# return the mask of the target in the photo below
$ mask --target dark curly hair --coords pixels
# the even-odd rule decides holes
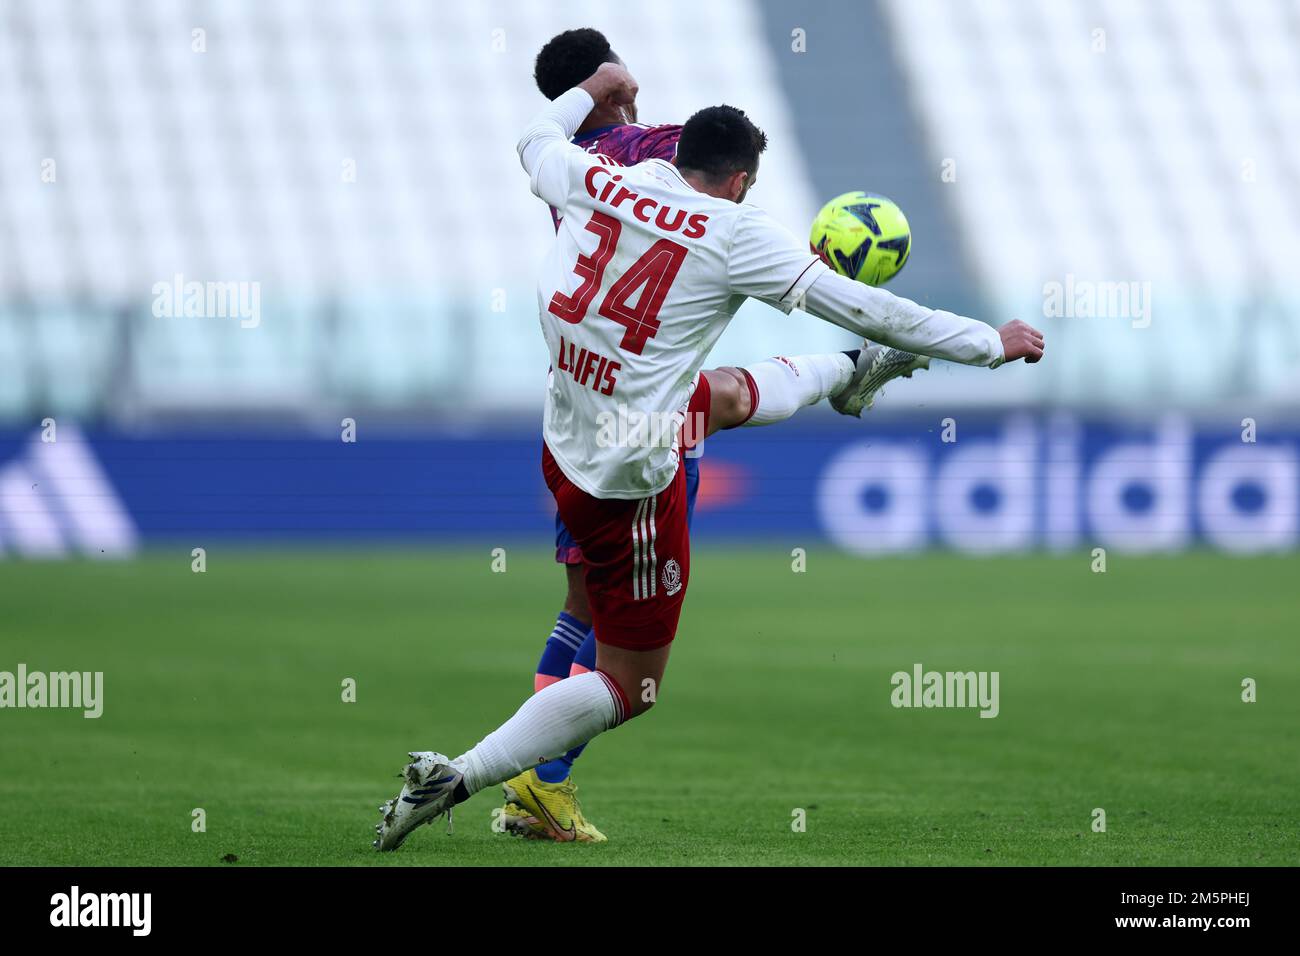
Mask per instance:
[[[590,28],[581,28],[560,33],[544,45],[535,61],[534,78],[541,93],[551,101],[591,77],[604,62],[614,62],[618,59],[605,36],[600,31]]]
[[[676,163],[682,170],[694,170],[716,182],[741,171],[753,174],[757,168],[759,155],[765,150],[767,143],[766,135],[752,123],[742,110],[726,105],[704,108],[691,116],[681,131],[676,154]]]

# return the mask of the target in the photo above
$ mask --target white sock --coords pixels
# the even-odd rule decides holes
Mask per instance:
[[[745,368],[757,389],[757,401],[747,425],[766,425],[786,420],[802,407],[814,404],[843,388],[855,372],[855,363],[843,351],[834,353],[798,356],[792,358],[776,357]]]
[[[556,758],[620,723],[625,718],[621,693],[602,672],[592,671],[555,682],[528,698],[511,718],[451,764],[464,773],[464,783],[470,794],[489,786],[502,782],[529,768]]]

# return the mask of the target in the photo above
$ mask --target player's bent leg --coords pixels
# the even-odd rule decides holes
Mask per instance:
[[[744,425],[764,425],[778,423],[791,417],[800,409],[829,397],[833,406],[847,414],[857,414],[886,378],[871,373],[873,363],[879,365],[877,373],[884,372],[879,360],[884,347],[874,346],[868,362],[860,361],[864,350],[787,357],[774,357],[744,368],[724,367],[703,372],[710,391],[707,434]],[[893,377],[911,372],[900,367]],[[842,407],[846,404],[857,403],[852,410]],[[906,355],[891,349],[893,355]]]
[[[708,434],[727,428],[774,424],[790,418],[801,408],[815,404],[825,398],[841,414],[860,416],[862,411],[869,408],[885,383],[895,378],[910,377],[915,370],[928,368],[930,358],[864,341],[863,348],[842,352],[773,358],[742,368],[726,367],[704,372],[712,393]]]
[[[625,719],[644,713],[654,704],[689,582],[689,529],[690,494],[685,465],[678,470],[671,483],[660,493],[638,500],[597,500],[571,485],[547,453],[543,458],[547,481],[583,549],[586,562],[586,580],[596,639],[595,672],[606,675],[621,693]],[[701,430],[707,434],[712,406],[711,375],[702,376],[687,410],[689,421],[700,415],[706,419]]]
[[[708,382],[710,393],[708,426],[706,437],[718,431],[737,427],[749,420],[753,410],[750,387],[741,369],[733,367],[722,367],[715,369],[705,370],[701,374]]]
[[[844,351],[825,354],[807,355],[790,358],[778,356],[741,369],[751,393],[752,412],[744,425],[772,425],[789,418],[802,408],[838,394],[849,382],[855,370],[855,358]]]
[[[620,687],[627,702],[628,719],[645,713],[656,703],[670,651],[671,645],[644,651],[612,646],[597,641],[597,669],[606,674]]]

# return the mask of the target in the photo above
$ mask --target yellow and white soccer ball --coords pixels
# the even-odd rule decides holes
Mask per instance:
[[[902,210],[891,200],[886,197],[855,190],[836,197],[825,204],[813,222],[810,238],[811,249],[838,273],[872,286],[883,285],[904,267],[910,252],[910,228]]]

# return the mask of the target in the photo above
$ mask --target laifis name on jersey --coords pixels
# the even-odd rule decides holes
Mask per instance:
[[[577,349],[574,342],[566,341],[561,335],[555,369],[566,373],[582,386],[589,386],[595,391],[606,396],[612,395],[616,384],[615,373],[622,368],[620,363],[585,348]]]

